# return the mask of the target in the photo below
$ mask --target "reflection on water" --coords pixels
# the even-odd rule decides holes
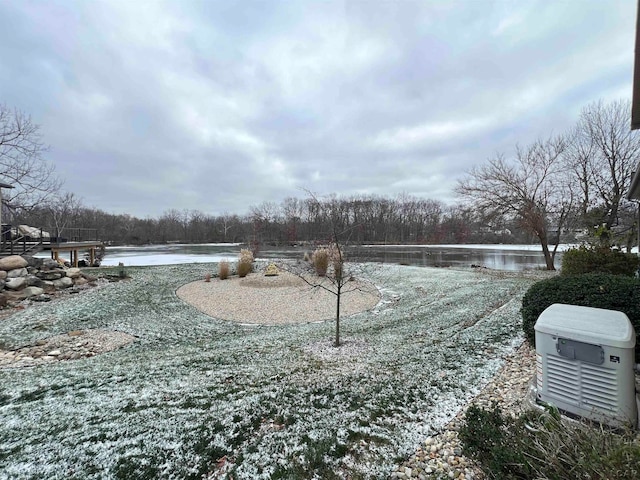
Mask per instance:
[[[520,246],[486,245],[448,245],[444,246],[382,246],[350,247],[346,248],[346,254],[351,260],[403,264],[416,266],[459,267],[481,266],[492,269],[513,271],[528,269],[544,268],[545,264],[543,255],[539,246],[525,245]],[[159,245],[136,247],[109,247],[102,265],[117,265],[120,261],[126,265],[151,265],[189,263],[218,262],[224,259],[234,261],[243,245],[237,244],[177,244],[175,245]],[[310,252],[311,248],[297,247],[263,247],[258,254],[258,259],[302,259],[305,251]],[[556,267],[561,263],[562,251],[558,251],[556,258]]]

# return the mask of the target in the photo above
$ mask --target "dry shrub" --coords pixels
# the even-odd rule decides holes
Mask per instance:
[[[229,263],[225,260],[224,260],[219,263],[219,268],[218,275],[221,280],[226,280],[229,276],[230,269],[229,267]]]
[[[325,248],[318,248],[313,252],[312,257],[312,261],[317,275],[321,277],[326,276],[327,271],[329,264],[329,260],[330,254],[329,249]]]
[[[247,249],[241,249],[238,262],[237,268],[237,272],[239,277],[246,277],[252,270],[252,266],[254,259],[253,253]]]

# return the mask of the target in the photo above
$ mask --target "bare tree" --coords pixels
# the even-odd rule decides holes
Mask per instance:
[[[555,270],[554,261],[560,234],[574,207],[574,194],[563,158],[567,143],[561,136],[544,140],[539,140],[525,148],[517,147],[514,161],[509,161],[502,155],[498,155],[483,165],[473,168],[463,180],[459,181],[456,191],[461,195],[472,201],[475,207],[487,218],[512,217],[517,218],[522,228],[534,234],[540,242],[548,270]],[[554,242],[553,251],[548,247]]]
[[[70,221],[74,221],[83,207],[82,202],[74,193],[56,194],[49,202],[47,207],[52,221],[52,225],[55,229],[55,233],[56,237],[60,237],[64,235],[64,230]]]
[[[631,118],[631,103],[627,100],[620,100],[607,104],[601,101],[590,104],[583,109],[574,133],[571,150],[574,166],[582,187],[582,203],[585,207],[585,215],[591,222],[603,226],[606,232],[610,232],[612,227],[618,224],[620,211],[626,205],[625,195],[629,187],[633,171],[636,167],[640,150],[640,136],[629,128],[629,118]]]
[[[0,179],[4,182],[11,184],[14,188],[5,192],[4,200],[10,211],[29,210],[44,202],[59,191],[61,183],[54,173],[54,166],[41,156],[47,150],[41,141],[39,126],[33,123],[30,117],[18,110],[12,110],[4,105],[0,105]]]

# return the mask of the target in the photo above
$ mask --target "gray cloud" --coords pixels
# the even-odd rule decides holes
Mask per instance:
[[[321,193],[395,195],[401,192],[452,201],[452,188],[464,170],[499,151],[512,151],[514,145],[566,130],[589,101],[630,97],[635,9],[633,2],[476,2],[471,0],[450,2],[65,2],[1,2],[0,12],[0,101],[30,113],[51,146],[48,157],[66,180],[66,189],[77,193],[88,204],[108,211],[155,216],[170,208],[243,213],[252,205],[304,194],[302,188]]]

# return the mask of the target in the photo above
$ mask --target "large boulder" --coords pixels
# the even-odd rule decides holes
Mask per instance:
[[[11,270],[23,268],[28,266],[28,262],[22,257],[18,255],[12,255],[0,259],[0,270],[9,271]]]
[[[13,290],[20,290],[26,287],[27,286],[27,282],[26,278],[22,277],[18,277],[14,278],[11,278],[6,280],[5,287],[6,289]]]
[[[19,269],[14,269],[7,272],[7,278],[12,278],[23,277],[27,276],[28,272],[26,268],[17,268]]]
[[[64,289],[73,286],[73,280],[70,278],[66,277],[62,277],[62,278],[52,281],[56,289]]]

